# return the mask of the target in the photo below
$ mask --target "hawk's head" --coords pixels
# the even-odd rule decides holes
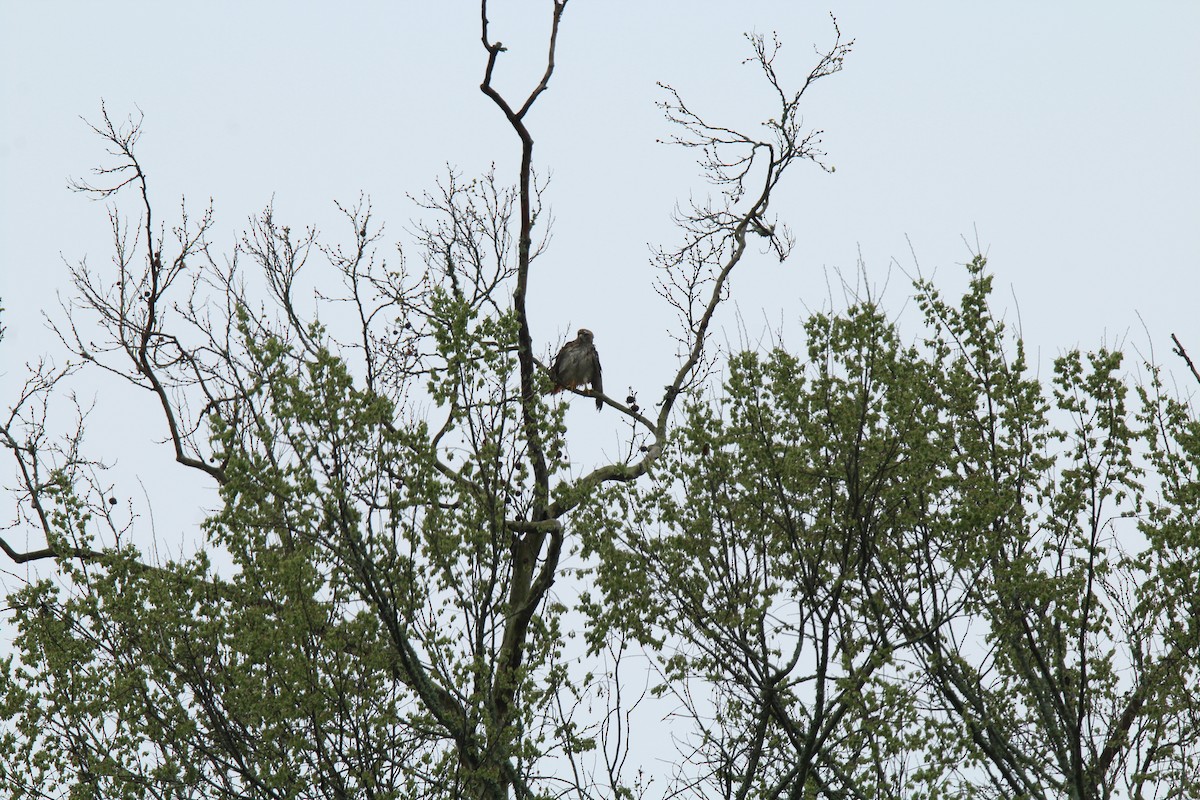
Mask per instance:
[[[593,333],[588,329],[582,328],[577,331],[578,340],[590,344],[593,340]]]

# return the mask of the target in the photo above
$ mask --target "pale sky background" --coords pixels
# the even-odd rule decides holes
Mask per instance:
[[[1174,331],[1200,355],[1196,297],[1200,279],[1200,2],[906,3],[572,0],[565,15],[554,82],[530,118],[539,169],[552,171],[553,242],[535,268],[531,296],[534,340],[547,352],[582,325],[595,331],[609,394],[621,398],[630,384],[652,403],[674,370],[670,312],[654,292],[647,244],[673,242],[672,205],[705,190],[687,153],[654,142],[671,134],[655,104],[664,80],[710,118],[747,126],[773,111],[756,72],[740,63],[748,54],[742,31],[777,32],[785,44],[779,71],[798,85],[816,59],[812,49],[833,43],[830,10],[856,45],[843,73],[818,83],[805,105],[807,124],[823,129],[833,175],[799,164],[771,208],[796,231],[797,249],[782,266],[766,255],[748,259],[735,274],[733,297],[752,337],[779,324],[797,349],[804,309],[828,308],[839,270],[853,280],[860,253],[868,279],[898,311],[910,293],[902,270],[921,269],[955,292],[976,239],[991,259],[998,311],[1021,324],[1042,375],[1066,348],[1127,341],[1184,374],[1168,347]],[[333,204],[369,194],[391,240],[407,240],[413,195],[431,187],[448,162],[470,177],[495,162],[502,177],[515,176],[518,144],[496,109],[478,90],[484,63],[474,2],[73,3],[0,1],[0,294],[8,336],[0,346],[0,382],[6,406],[23,379],[23,362],[61,351],[45,329],[40,312],[57,313],[56,293],[68,291],[64,260],[106,264],[112,252],[104,206],[65,188],[105,159],[102,144],[78,118],[97,119],[102,97],[115,117],[146,113],[140,153],[160,219],[173,223],[183,194],[197,211],[212,197],[216,208],[215,252],[229,252],[248,217],[274,199],[278,219],[297,229],[313,223],[332,241],[346,238]],[[133,434],[155,411],[148,398],[110,380],[86,374],[74,387],[98,404],[89,438],[98,454],[117,459],[116,495],[143,506],[140,479],[153,499],[160,545],[171,551],[195,541],[196,495],[177,494],[177,481],[200,482],[173,466],[160,429]],[[539,73],[549,2],[496,3],[493,35],[508,45],[497,83],[526,92]],[[626,426],[617,415],[580,400],[569,414],[574,456],[585,466],[617,451]],[[25,571],[0,563],[0,589],[13,587]],[[738,338],[732,306],[721,318],[721,340]],[[42,546],[38,538],[9,533],[14,545]]]
[[[779,325],[797,348],[803,314],[839,302],[838,271],[853,279],[861,252],[869,283],[887,288],[890,307],[903,308],[914,263],[955,292],[975,240],[990,255],[1000,313],[1021,324],[1042,373],[1064,348],[1126,341],[1183,370],[1168,350],[1171,331],[1200,351],[1200,325],[1195,314],[1200,256],[1200,3],[1067,3],[631,2],[572,0],[563,22],[557,72],[530,120],[539,168],[552,173],[553,242],[535,268],[531,293],[534,338],[547,353],[582,325],[595,330],[610,395],[632,385],[652,402],[674,368],[670,312],[654,292],[647,244],[675,242],[669,218],[675,202],[705,190],[687,152],[654,141],[671,133],[655,104],[664,80],[710,118],[748,127],[773,111],[740,33],[777,31],[785,46],[778,69],[797,84],[833,38],[830,11],[856,45],[844,72],[818,83],[804,107],[808,124],[823,129],[833,175],[799,164],[771,207],[797,234],[795,254],[782,266],[764,254],[739,266],[733,285],[737,307],[752,338]],[[346,241],[334,204],[369,194],[392,239],[407,240],[412,201],[451,165],[471,177],[495,162],[502,178],[515,175],[518,142],[478,87],[484,62],[475,3],[32,3],[0,1],[0,296],[9,337],[0,345],[0,384],[10,396],[23,378],[23,363],[46,352],[63,357],[40,318],[67,288],[64,259],[106,264],[112,251],[104,206],[65,188],[104,160],[103,146],[79,118],[97,119],[101,97],[115,117],[145,112],[141,153],[160,221],[174,222],[182,194],[197,211],[212,197],[216,208],[215,252],[229,252],[248,217],[274,199],[278,219],[297,228],[314,223],[329,240]],[[75,386],[98,401],[91,437],[97,449],[149,483],[177,480],[166,446],[124,454],[129,430],[155,412],[149,398],[94,374]],[[493,7],[493,35],[510,47],[499,68],[498,85],[527,91],[540,73],[549,2],[506,2]],[[617,451],[624,427],[615,413],[596,415],[585,401],[572,408],[573,455],[585,463]],[[720,319],[723,339],[737,340],[732,307]]]
[[[783,265],[766,255],[750,258],[734,274],[736,307],[751,338],[780,327],[796,349],[805,310],[841,303],[838,273],[854,281],[860,253],[868,279],[898,311],[910,293],[903,271],[919,268],[955,293],[976,240],[991,258],[998,311],[1021,325],[1042,374],[1064,348],[1127,341],[1183,373],[1168,347],[1171,331],[1200,351],[1196,303],[1200,264],[1200,3],[1067,3],[631,2],[573,0],[564,18],[556,74],[530,118],[540,171],[553,174],[548,199],[554,218],[552,247],[535,265],[531,293],[534,339],[547,354],[582,325],[595,330],[610,395],[621,397],[629,385],[652,403],[675,369],[670,311],[655,293],[647,244],[675,242],[670,216],[674,203],[707,191],[686,151],[655,143],[672,132],[655,106],[664,80],[709,118],[748,128],[773,111],[741,32],[777,33],[786,46],[777,65],[797,86],[833,36],[830,11],[856,45],[843,73],[817,83],[805,102],[806,123],[823,130],[833,175],[800,163],[771,207],[797,233],[796,251]],[[11,396],[23,378],[23,363],[45,353],[63,357],[40,317],[68,287],[64,260],[108,264],[112,247],[104,205],[67,190],[67,181],[104,162],[102,143],[79,118],[98,119],[101,97],[115,117],[146,113],[140,150],[159,219],[174,223],[182,194],[196,212],[212,197],[216,208],[215,253],[229,253],[247,218],[273,200],[279,220],[297,229],[313,223],[329,241],[347,240],[334,206],[368,193],[391,241],[409,239],[412,200],[452,165],[469,177],[495,163],[502,178],[513,178],[519,153],[515,136],[478,88],[484,62],[476,3],[31,3],[0,0],[0,295],[9,336],[0,346],[0,386]],[[118,462],[119,497],[141,496],[131,478],[143,479],[152,498],[195,479],[173,468],[160,431],[129,435],[156,412],[149,396],[90,372],[74,388],[98,404],[89,434],[96,453]],[[526,92],[541,73],[549,2],[496,2],[492,34],[510,47],[499,68],[498,85]],[[620,451],[625,423],[582,402],[571,409],[572,455],[584,468]],[[718,341],[739,338],[733,307],[719,319]],[[185,523],[168,540],[194,540]]]

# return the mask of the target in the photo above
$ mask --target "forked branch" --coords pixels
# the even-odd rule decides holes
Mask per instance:
[[[676,222],[683,234],[683,243],[674,250],[660,249],[654,257],[663,273],[658,292],[675,308],[681,324],[681,362],[670,383],[665,386],[657,417],[652,421],[638,415],[632,415],[648,429],[653,439],[636,463],[602,466],[580,479],[576,488],[583,490],[609,481],[630,482],[645,474],[662,451],[667,438],[670,416],[676,401],[704,376],[704,351],[714,317],[728,294],[729,277],[747,253],[749,235],[765,238],[781,261],[788,256],[794,242],[786,226],[766,219],[771,199],[785,172],[797,161],[809,161],[830,172],[820,148],[822,131],[806,129],[799,114],[801,99],[816,81],[839,72],[854,43],[844,40],[834,19],[835,41],[829,49],[819,52],[819,59],[797,91],[786,91],[774,65],[781,43],[758,36],[748,36],[754,54],[746,61],[758,65],[779,103],[773,115],[764,124],[767,136],[752,136],[732,127],[710,122],[688,106],[677,89],[660,83],[670,96],[659,106],[679,132],[667,142],[700,152],[698,162],[705,177],[721,190],[718,198],[677,213]],[[550,512],[557,516],[571,510],[587,492],[579,491],[554,504]]]

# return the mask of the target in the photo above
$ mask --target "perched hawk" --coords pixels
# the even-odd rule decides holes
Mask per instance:
[[[550,369],[550,377],[554,384],[551,394],[555,394],[565,389],[576,389],[585,384],[590,384],[593,391],[598,395],[603,392],[602,385],[601,366],[597,351],[593,344],[593,333],[587,329],[580,329],[576,339],[565,344],[556,357]],[[596,401],[597,410],[601,410],[604,402],[597,396]]]

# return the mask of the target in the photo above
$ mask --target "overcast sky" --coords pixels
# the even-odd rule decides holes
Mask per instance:
[[[900,309],[909,293],[902,271],[920,268],[955,289],[976,241],[990,256],[1000,311],[1021,323],[1042,371],[1064,348],[1127,340],[1168,361],[1171,331],[1200,348],[1196,303],[1200,210],[1200,3],[845,3],[572,0],[565,16],[554,83],[530,119],[540,171],[552,173],[553,242],[533,275],[533,337],[547,353],[581,325],[594,329],[611,395],[633,386],[653,398],[674,365],[669,312],[654,292],[647,244],[674,242],[669,216],[675,203],[705,190],[686,152],[655,143],[670,132],[655,105],[663,80],[711,118],[745,126],[773,111],[747,56],[742,31],[777,32],[786,46],[778,64],[785,79],[801,80],[814,62],[813,48],[832,44],[831,10],[855,47],[843,73],[818,84],[807,101],[805,122],[823,131],[833,175],[801,164],[771,209],[796,230],[797,248],[782,266],[764,254],[743,264],[733,284],[739,310],[752,336],[771,324],[794,336],[806,308],[826,308],[839,271],[852,279],[861,253],[870,284],[888,284],[886,299]],[[470,177],[495,162],[502,178],[514,176],[518,143],[478,87],[484,62],[474,3],[32,3],[3,1],[0,22],[0,294],[9,338],[0,346],[0,381],[10,395],[28,358],[56,350],[39,317],[67,287],[64,260],[106,264],[111,252],[104,206],[67,190],[67,181],[104,162],[103,146],[79,118],[98,119],[101,98],[115,116],[145,112],[141,158],[160,217],[172,223],[182,194],[198,209],[212,197],[217,215],[215,250],[227,253],[250,215],[274,199],[279,220],[345,241],[333,205],[369,193],[391,239],[404,240],[416,195],[452,165]],[[548,2],[497,3],[493,34],[510,48],[500,65],[500,86],[527,91],[542,55]],[[153,409],[109,382],[83,383],[105,410],[97,436],[115,435]],[[597,415],[585,401],[572,409],[571,428],[613,453],[620,436],[617,414]],[[720,318],[730,340],[737,336],[732,315]]]
[[[839,303],[838,273],[853,281],[860,255],[870,284],[887,287],[886,301],[899,310],[910,293],[903,272],[919,268],[954,291],[976,243],[990,256],[1000,312],[1021,323],[1042,374],[1061,350],[1126,340],[1182,372],[1167,349],[1173,331],[1200,351],[1196,298],[1200,277],[1200,2],[812,3],[793,0],[571,0],[563,23],[557,73],[530,120],[539,171],[552,173],[553,242],[532,276],[533,336],[545,354],[583,325],[594,330],[611,396],[631,385],[653,400],[674,369],[671,315],[654,291],[648,244],[674,242],[670,221],[673,205],[705,190],[686,152],[655,143],[671,133],[656,106],[663,80],[713,119],[746,126],[772,113],[741,33],[777,31],[785,46],[779,65],[783,78],[799,82],[834,36],[829,11],[856,45],[843,73],[821,82],[806,101],[805,122],[822,130],[833,174],[800,164],[771,209],[797,233],[795,254],[782,266],[764,253],[741,265],[733,283],[737,307],[751,336],[779,325],[795,344],[804,311]],[[229,253],[248,217],[273,200],[279,221],[346,241],[333,204],[369,194],[391,240],[405,241],[414,207],[408,196],[430,188],[449,163],[470,177],[494,162],[501,177],[512,178],[519,153],[514,135],[478,88],[485,59],[472,2],[143,2],[73,3],[0,0],[0,294],[8,336],[0,346],[0,380],[5,408],[22,380],[24,362],[59,350],[40,318],[68,288],[64,260],[106,264],[112,252],[104,206],[67,190],[67,181],[104,162],[103,146],[79,118],[97,119],[102,98],[113,115],[146,114],[140,152],[159,218],[174,223],[181,195],[197,210],[212,198],[217,216],[214,250]],[[208,490],[181,492],[168,446],[144,444],[164,438],[149,398],[89,373],[75,387],[97,406],[89,438],[98,454],[117,463],[113,495],[157,527],[151,539],[168,554],[198,542],[195,522]],[[527,92],[542,54],[549,2],[496,3],[493,35],[510,47],[500,66],[499,86]],[[573,456],[583,469],[617,450],[627,428],[618,415],[577,400],[569,416]],[[0,589],[14,589],[28,572],[3,563]],[[42,547],[36,532],[7,533],[16,546]],[[737,340],[737,323],[730,308],[718,337]]]

